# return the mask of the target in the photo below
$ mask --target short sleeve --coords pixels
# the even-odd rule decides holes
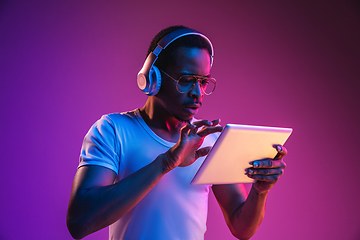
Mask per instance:
[[[78,167],[89,165],[95,165],[104,167],[108,168],[112,170],[118,174],[119,170],[119,148],[118,140],[116,136],[116,132],[114,124],[111,119],[108,115],[105,115],[92,126],[84,138],[80,154],[80,162]]]

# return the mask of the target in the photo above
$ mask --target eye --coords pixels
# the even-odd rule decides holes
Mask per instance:
[[[183,85],[187,85],[194,84],[192,83],[197,80],[196,79],[194,76],[183,76],[178,80],[178,84]]]
[[[207,86],[209,82],[209,80],[205,78],[200,80],[200,84],[203,86]]]

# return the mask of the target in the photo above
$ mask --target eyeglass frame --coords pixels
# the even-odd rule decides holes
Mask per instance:
[[[179,83],[179,81],[182,77],[187,76],[191,76],[195,78],[197,82],[204,79],[210,79],[210,81],[213,81],[214,85],[215,85],[213,89],[210,93],[206,93],[202,87],[200,83],[200,88],[203,93],[208,96],[209,95],[211,95],[214,91],[216,87],[216,79],[212,77],[211,78],[209,77],[196,75],[186,74],[179,77],[179,79],[175,79],[172,77],[167,73],[161,69],[159,67],[159,70],[165,74],[167,76],[173,80],[177,83],[176,86],[177,91],[181,93],[185,93],[192,90],[196,84],[197,83],[193,81],[192,87],[188,90],[184,92],[180,91],[178,87]]]

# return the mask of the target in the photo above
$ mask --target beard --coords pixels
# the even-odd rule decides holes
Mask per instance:
[[[189,119],[184,119],[178,116],[174,115],[174,118],[178,120],[179,122],[187,124],[191,124],[190,123],[192,119],[193,118]]]

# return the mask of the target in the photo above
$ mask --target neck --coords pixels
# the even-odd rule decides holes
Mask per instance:
[[[151,130],[164,139],[169,141],[176,142],[179,137],[180,129],[187,123],[180,120],[175,117],[169,113],[163,108],[161,106],[157,106],[156,102],[151,100],[151,97],[149,97],[146,102],[144,106],[140,109],[140,113],[142,117]]]

